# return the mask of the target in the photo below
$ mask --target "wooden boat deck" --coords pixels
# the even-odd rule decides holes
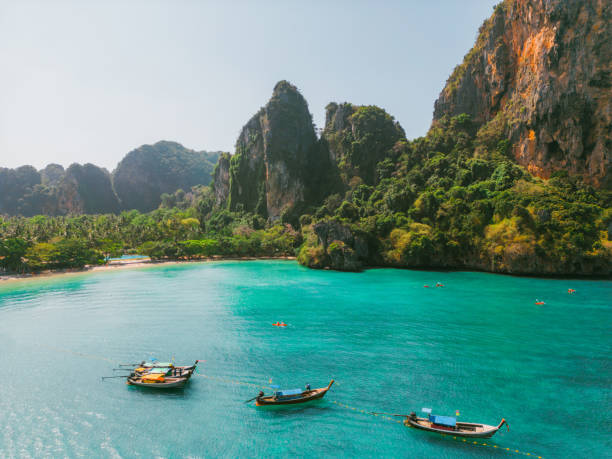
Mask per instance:
[[[327,391],[330,389],[334,382],[332,379],[327,387],[315,389],[309,391],[305,391],[300,394],[286,397],[277,397],[274,395],[264,396],[256,398],[255,406],[262,406],[285,405],[304,403],[316,400],[324,397]]]
[[[498,426],[494,426],[485,424],[461,422],[457,422],[455,428],[432,423],[429,419],[416,417],[407,417],[403,424],[423,430],[448,435],[479,438],[488,438],[494,435],[505,422],[503,419]]]
[[[185,377],[179,378],[174,378],[170,377],[166,378],[161,382],[146,382],[140,377],[130,377],[126,380],[128,385],[133,385],[141,387],[145,387],[155,389],[167,389],[182,388],[186,383],[190,379]]]

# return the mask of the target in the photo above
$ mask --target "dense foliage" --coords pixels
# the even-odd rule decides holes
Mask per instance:
[[[149,211],[158,207],[160,203],[160,197],[162,193],[171,193],[180,188],[187,189],[196,185],[208,185],[211,180],[211,174],[219,156],[220,152],[210,153],[193,151],[175,142],[161,141],[151,145],[144,145],[128,153],[117,166],[113,174],[113,185],[123,209],[136,209],[142,211]]]
[[[58,217],[38,216],[30,218],[18,217],[7,217],[0,220],[0,271],[13,272],[27,272],[63,268],[80,268],[88,264],[103,264],[108,257],[129,253],[137,253],[148,255],[153,259],[195,259],[213,256],[240,257],[250,256],[265,257],[293,255],[301,242],[300,233],[285,225],[277,224],[266,228],[264,219],[250,214],[221,211],[210,217],[205,226],[201,221],[201,214],[197,207],[177,208],[168,209],[161,208],[146,215],[135,210],[117,215],[85,215],[70,217]],[[198,205],[202,208],[206,208],[204,195],[210,191],[197,189],[192,193],[177,192],[177,196],[165,197],[183,206],[190,206],[189,195],[199,194]]]
[[[467,115],[439,119],[425,137],[408,142],[394,120],[378,107],[351,107],[344,124],[327,127],[318,143],[320,152],[333,145],[336,162],[331,166],[336,172],[320,171],[328,179],[320,186],[320,196],[282,214],[280,220],[272,221],[254,210],[217,201],[213,188],[203,185],[160,195],[161,207],[149,213],[134,211],[113,214],[64,217],[4,217],[0,222],[0,269],[19,272],[100,264],[110,255],[139,252],[155,259],[195,259],[214,256],[278,256],[297,255],[300,262],[311,267],[357,270],[364,266],[465,268],[514,273],[611,275],[612,271],[612,197],[609,190],[596,190],[564,172],[555,173],[549,180],[535,178],[512,160],[507,139],[490,123],[479,129]],[[367,157],[372,150],[376,159]]]
[[[343,240],[348,257],[357,257],[363,264],[403,266],[474,268],[505,272],[538,273],[609,274],[611,270],[611,242],[612,202],[610,190],[596,190],[564,172],[555,173],[549,181],[533,177],[510,158],[508,141],[489,124],[478,131],[467,114],[451,118],[445,117],[435,124],[426,137],[409,142],[401,140],[388,150],[387,158],[377,163],[377,182],[373,187],[352,177],[343,195],[332,195],[310,216],[303,217],[303,222],[319,223],[333,221],[349,228],[352,235],[363,234],[364,248],[357,250],[354,242]],[[310,236],[300,254],[300,262],[311,266],[333,265],[331,250],[338,250],[339,245],[325,247],[327,241]]]

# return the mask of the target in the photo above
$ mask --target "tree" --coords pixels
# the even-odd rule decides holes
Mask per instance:
[[[16,237],[17,238],[11,238],[0,240],[0,267],[6,271],[23,272],[26,268],[26,266],[24,258],[27,250],[30,244],[24,239]]]

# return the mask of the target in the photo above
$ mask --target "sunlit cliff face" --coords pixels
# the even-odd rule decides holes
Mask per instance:
[[[612,4],[604,0],[507,0],[498,6],[493,14],[482,26],[474,48],[466,55],[464,62],[455,69],[435,104],[434,121],[445,115],[469,114],[479,123],[497,122],[503,125],[515,159],[533,174],[546,178],[554,171],[563,169],[583,177],[596,186],[611,187],[612,117],[611,103],[612,85],[612,32]]]
[[[221,169],[219,173],[219,179],[215,181],[215,188],[219,190],[221,198],[226,189],[231,210],[241,207],[245,210],[259,213],[276,220],[282,213],[303,201],[305,185],[314,166],[308,158],[317,140],[307,103],[296,87],[285,81],[281,81],[276,86],[269,102],[243,127],[236,144],[236,153],[230,162],[228,173]]]

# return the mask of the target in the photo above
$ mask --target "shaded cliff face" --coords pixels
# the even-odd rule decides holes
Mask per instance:
[[[0,214],[18,214],[29,215],[28,210],[24,210],[24,196],[31,193],[33,189],[41,183],[41,175],[33,166],[23,166],[15,169],[0,168]]]
[[[149,211],[158,207],[161,201],[161,193],[172,193],[180,188],[189,189],[195,185],[208,185],[211,181],[211,173],[220,153],[197,152],[186,148],[176,142],[160,141],[153,145],[144,145],[128,153],[118,165],[113,174],[113,185],[123,209],[137,209],[141,211]]]
[[[384,110],[375,106],[356,106],[349,103],[336,104],[331,102],[326,108],[326,123],[322,138],[327,142],[330,159],[340,169],[344,183],[357,176],[368,185],[374,185],[378,179],[376,171],[377,163],[393,155],[392,150],[397,141],[405,139],[405,134],[401,126]]]
[[[59,210],[62,214],[99,213],[119,213],[119,202],[112,186],[110,174],[107,170],[89,163],[84,165],[72,164],[66,171],[65,175],[58,186],[58,198]]]
[[[212,185],[215,197],[215,204],[218,206],[225,202],[229,195],[229,173],[231,157],[229,153],[222,153],[219,158],[217,163],[213,171],[213,180]]]
[[[281,81],[275,86],[272,97],[266,106],[253,116],[241,131],[236,144],[236,154],[232,157],[229,172],[228,198],[230,210],[242,208],[273,219],[304,202],[311,175],[318,165],[308,160],[316,149],[317,140],[307,103],[296,87],[285,81]],[[215,184],[215,190],[225,190],[221,176],[219,184]]]
[[[64,167],[58,164],[51,163],[47,165],[44,169],[40,170],[42,184],[46,186],[52,187],[58,185],[65,174]]]
[[[566,170],[571,174],[580,175],[594,185],[608,188],[612,186],[612,111],[611,106],[612,84],[612,3],[606,0],[507,0],[496,7],[494,14],[482,26],[474,48],[466,55],[464,62],[455,69],[435,104],[434,122],[445,115],[470,114],[475,121],[483,125],[482,132],[501,130],[510,143],[513,157],[535,175],[547,178],[556,170]]]
[[[152,146],[145,145],[129,153],[120,163],[112,176],[103,168],[90,164],[73,164],[66,170],[59,164],[49,164],[39,172],[31,166],[24,166],[14,169],[0,168],[0,214],[31,216],[39,214],[54,215],[108,213],[116,213],[122,210],[135,209],[147,211],[157,208],[161,201],[161,193],[172,193],[181,188],[189,190],[193,185],[208,185],[211,180],[211,172],[222,152],[197,152],[187,149],[178,143],[161,141]],[[122,196],[122,203],[117,197]]]

